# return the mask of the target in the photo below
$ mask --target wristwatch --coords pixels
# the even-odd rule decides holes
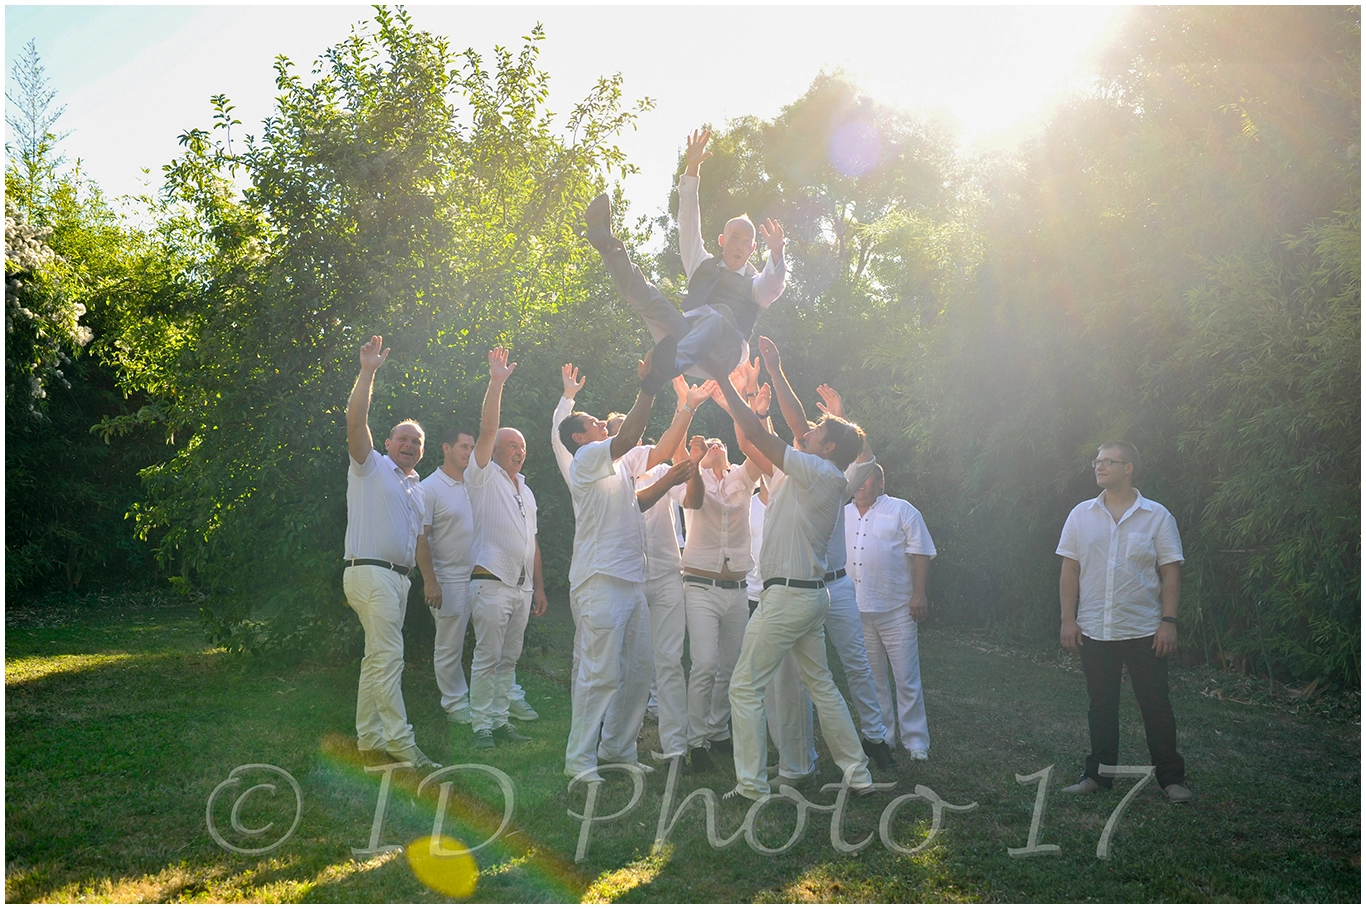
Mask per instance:
[[[1179,624],[1177,618],[1173,616],[1161,616],[1161,622],[1166,623],[1170,623],[1175,625]]]

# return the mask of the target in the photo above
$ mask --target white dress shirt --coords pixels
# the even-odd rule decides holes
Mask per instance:
[[[680,176],[678,185],[680,204],[678,219],[679,229],[679,245],[686,276],[689,280],[699,266],[713,256],[706,251],[701,232],[699,193],[699,177],[685,174]],[[748,260],[739,273],[751,276],[754,300],[761,310],[767,309],[782,293],[785,288],[787,270],[785,259],[781,266],[774,266],[771,255],[766,257],[764,270],[760,273]]]
[[[442,584],[468,580],[473,566],[472,555],[474,533],[472,504],[466,484],[449,476],[444,470],[439,468],[421,482],[428,501],[427,531],[436,579]]]
[[[473,565],[481,566],[496,576],[505,584],[532,591],[537,527],[537,507],[535,498],[521,473],[516,476],[516,485],[506,471],[491,458],[485,467],[480,468],[476,459],[472,458],[464,474],[471,502],[475,529],[471,557]]]
[[[748,468],[744,464],[732,466],[719,480],[711,468],[699,468],[704,490],[702,508],[685,510],[686,536],[682,559],[684,567],[713,572],[747,572],[754,564],[750,544],[749,525],[750,499],[758,480],[751,478]]]
[[[934,559],[937,553],[921,513],[908,501],[883,494],[861,515],[856,504],[850,503],[844,508],[845,536],[850,557],[847,566],[849,576],[854,580],[860,612],[874,613],[887,612],[909,605],[914,593],[909,555],[924,555]]]
[[[610,451],[612,438],[582,445],[573,456],[568,473],[576,526],[569,579],[571,592],[598,573],[630,582],[642,582],[646,579],[644,522],[637,503],[635,476],[643,470],[650,449],[639,445],[614,463]]]
[[[763,526],[766,510],[766,506],[757,494],[750,497],[750,519],[751,551],[754,557],[754,564],[746,575],[747,592],[749,600],[757,600],[762,590],[762,583],[763,579],[758,557],[761,549],[763,536]]]
[[[784,478],[772,490],[765,520],[763,541],[759,560],[765,580],[776,577],[805,580],[819,580],[825,575],[827,552],[848,483],[847,477],[832,462],[788,446],[783,457]]]
[[[1080,562],[1080,593],[1076,619],[1084,635],[1094,640],[1127,640],[1156,634],[1162,616],[1160,566],[1185,560],[1175,519],[1163,505],[1144,498],[1135,488],[1136,500],[1116,523],[1100,496],[1077,505],[1067,517],[1056,553]]]
[[[551,439],[552,449],[558,467],[565,482],[569,484],[569,466],[572,461],[573,457],[561,440],[560,431],[560,425],[567,416],[573,412],[573,400],[562,396],[555,409],[552,416]]]
[[[419,475],[414,471],[406,475],[387,455],[371,449],[364,463],[358,463],[348,455],[347,513],[348,517],[344,545],[345,559],[378,559],[413,568],[416,561],[416,540],[426,524],[426,500]]]
[[[674,511],[676,507],[670,495],[665,494],[650,509],[642,514],[645,532],[646,578],[650,580],[680,571],[682,566],[675,526]],[[644,469],[649,453],[653,451],[653,446],[638,446],[646,451],[646,458],[640,460],[641,473],[635,477],[637,492],[648,488],[663,478],[671,468],[670,462],[663,462],[648,470]],[[674,486],[668,492],[682,487]]]

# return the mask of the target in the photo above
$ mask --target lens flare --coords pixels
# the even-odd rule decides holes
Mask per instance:
[[[478,876],[477,864],[464,845],[455,839],[443,836],[433,845],[433,837],[427,836],[410,843],[404,852],[417,879],[434,891],[453,898],[466,898],[474,893]]]
[[[883,158],[882,140],[876,128],[865,120],[854,119],[841,125],[832,133],[828,146],[828,157],[832,166],[841,174],[847,177],[860,177],[875,168]]]

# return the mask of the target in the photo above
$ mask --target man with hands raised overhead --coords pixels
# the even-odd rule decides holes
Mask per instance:
[[[712,156],[706,149],[711,131],[699,129],[688,138],[684,174],[680,177],[679,241],[688,287],[682,313],[632,264],[621,241],[611,234],[611,205],[606,193],[594,198],[585,214],[587,240],[598,250],[622,298],[642,316],[658,347],[654,364],[661,377],[687,373],[708,378],[723,378],[749,355],[747,340],[760,313],[780,297],[786,283],[785,240],[780,224],[771,218],[759,227],[770,254],[762,272],[749,261],[757,247],[755,226],[745,214],[728,220],[718,240],[721,256],[708,254],[702,240],[698,191],[701,164]]]

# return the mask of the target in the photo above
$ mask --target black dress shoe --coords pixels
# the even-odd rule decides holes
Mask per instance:
[[[880,769],[884,770],[895,769],[895,763],[892,757],[891,750],[886,742],[872,742],[866,739],[861,739],[861,744],[866,755],[873,760],[874,764]]]
[[[611,234],[611,206],[609,196],[605,192],[592,199],[584,215],[586,226],[585,238],[595,249],[604,254],[614,249],[620,242]]]
[[[731,737],[719,740],[714,740],[710,742],[710,749],[718,754],[733,755],[733,743]]]
[[[690,748],[688,763],[689,772],[694,773],[707,772],[714,769],[714,764],[706,748],[701,747]]]

